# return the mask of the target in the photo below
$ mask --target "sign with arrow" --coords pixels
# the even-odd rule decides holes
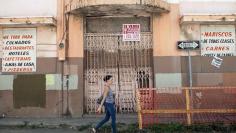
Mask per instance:
[[[200,45],[200,41],[178,41],[177,45],[178,47],[178,49],[187,49],[191,50],[198,49]]]

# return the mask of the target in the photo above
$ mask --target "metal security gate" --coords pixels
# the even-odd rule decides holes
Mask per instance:
[[[85,98],[86,110],[88,113],[92,113],[96,111],[97,107],[96,100],[101,94],[103,90],[104,83],[102,79],[105,75],[109,74],[113,75],[113,84],[111,88],[116,95],[117,112],[136,112],[136,103],[135,90],[138,88],[147,88],[152,87],[153,82],[152,65],[152,58],[153,54],[152,43],[152,37],[151,33],[141,33],[141,42],[123,42],[121,34],[90,33],[86,34],[85,59],[86,57],[85,82]]]
[[[116,105],[117,112],[123,113],[128,112],[126,113],[136,112],[136,97],[135,92],[137,88],[147,88],[152,87],[153,83],[153,74],[152,70],[153,58],[153,54],[152,35],[150,31],[150,18],[146,17],[130,18],[101,18],[97,17],[95,18],[87,18],[86,23],[86,32],[85,36],[86,42],[84,47],[85,49],[85,104],[87,113],[94,113],[97,108],[96,99],[100,96],[103,91],[104,84],[103,79],[105,75],[109,74],[113,76],[113,84],[111,88],[116,95]],[[122,30],[122,24],[126,23],[139,23],[141,26],[141,41],[139,42],[129,41],[131,42],[122,42],[122,34],[120,34]]]

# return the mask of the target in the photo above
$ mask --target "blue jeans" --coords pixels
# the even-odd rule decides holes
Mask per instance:
[[[111,117],[112,121],[111,125],[112,127],[112,133],[116,133],[116,111],[113,103],[105,103],[107,102],[104,103],[106,115],[104,119],[98,123],[96,127],[95,126],[96,131],[98,129],[104,124],[109,121],[110,117]]]

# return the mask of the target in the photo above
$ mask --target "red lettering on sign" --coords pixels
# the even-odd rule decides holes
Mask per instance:
[[[220,51],[229,50],[229,47],[227,46],[208,46],[207,48],[206,46],[206,51]]]
[[[232,32],[206,32],[202,34],[204,37],[231,37],[232,36]]]

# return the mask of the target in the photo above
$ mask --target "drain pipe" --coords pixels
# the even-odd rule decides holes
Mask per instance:
[[[67,116],[71,116],[71,112],[69,108],[69,79],[70,69],[69,65],[70,65],[68,61],[68,60],[67,58],[66,65],[66,75],[65,73],[66,79],[66,84],[65,82],[66,88],[66,97],[67,95],[66,104],[67,104],[66,107],[66,111],[64,115]],[[65,16],[65,32],[66,30],[65,39],[65,40],[66,45],[67,43],[66,48],[67,53],[66,51],[66,57],[68,58],[69,42],[69,25],[70,17],[70,13],[66,13]]]
[[[61,26],[63,33],[61,37],[62,37],[59,43],[59,50],[61,50],[61,57],[59,56],[59,60],[61,64],[60,63],[61,67],[61,117],[63,117],[65,115],[70,114],[69,107],[69,74],[68,70],[69,71],[67,67],[68,67],[68,58],[67,60],[68,55],[69,39],[69,17],[70,13],[65,12],[65,2],[64,0],[60,0],[61,7],[62,11],[60,14],[63,22]],[[64,114],[64,87],[68,88],[67,89],[67,97],[66,101],[67,105],[66,106],[66,111]],[[65,82],[65,75],[66,77],[66,85]],[[66,71],[65,69],[66,66]]]
[[[58,0],[57,16],[57,20],[62,20],[57,23],[57,39],[58,46],[57,50],[58,58],[58,63],[59,69],[61,76],[60,82],[61,82],[60,90],[61,90],[58,94],[58,99],[59,99],[58,103],[55,104],[58,105],[58,117],[62,117],[63,112],[64,108],[64,70],[65,52],[65,36],[66,32],[65,27],[65,1],[63,0]]]

